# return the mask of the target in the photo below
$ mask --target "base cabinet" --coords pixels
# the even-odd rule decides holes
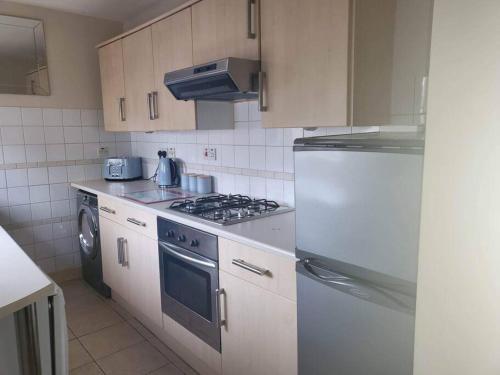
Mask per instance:
[[[162,326],[159,266],[157,243],[156,241],[110,220],[100,216],[100,233],[104,281],[129,304],[144,315],[158,326]],[[119,257],[119,242],[122,242],[123,255]]]
[[[220,287],[224,290],[222,298],[223,314],[226,324],[222,329],[222,374],[229,374],[248,375],[259,374],[290,375],[297,374],[297,325],[296,302],[270,292],[242,279],[236,277],[224,271],[220,271],[219,276]]]

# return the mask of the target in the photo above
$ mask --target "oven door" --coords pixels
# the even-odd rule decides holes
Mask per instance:
[[[164,242],[159,242],[162,311],[212,347],[220,352],[221,348],[220,342],[221,338],[217,300],[218,284],[218,263],[170,243]]]

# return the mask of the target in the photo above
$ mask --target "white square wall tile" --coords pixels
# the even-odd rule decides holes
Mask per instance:
[[[46,150],[46,146],[44,145],[26,145],[26,158],[27,162],[42,162],[47,160]]]
[[[20,187],[8,188],[8,196],[9,206],[21,205],[30,203],[30,199],[29,190],[27,186],[23,186],[25,187]]]
[[[83,143],[98,143],[99,141],[99,129],[96,127],[83,127],[82,130],[82,135]]]
[[[53,222],[52,227],[53,237],[54,239],[71,237],[72,235],[71,221],[62,221],[62,222],[54,223]]]
[[[44,110],[43,108],[43,122],[44,126],[62,126],[63,122],[62,121],[62,110],[58,109],[45,108]]]
[[[266,179],[261,177],[250,177],[250,195],[255,198],[265,198],[266,196]]]
[[[8,224],[11,222],[10,215],[10,211],[9,207],[0,207],[0,225],[3,225]]]
[[[18,107],[0,107],[0,126],[18,126],[22,125],[21,109]]]
[[[10,127],[2,127],[1,130],[1,136],[2,144],[5,145],[22,145],[24,144],[24,140],[23,129],[21,126],[12,126]]]
[[[59,201],[51,202],[51,214],[52,218],[59,217],[65,217],[70,215],[70,213],[69,200],[63,200]]]
[[[30,202],[33,203],[37,203],[46,202],[50,201],[50,193],[49,186],[47,185],[38,185],[34,186],[30,186]]]
[[[282,129],[266,129],[266,145],[269,146],[283,146],[284,138],[284,130]]]
[[[284,154],[283,147],[266,147],[266,170],[276,172],[283,172],[284,166]]]
[[[89,143],[83,145],[84,147],[84,159],[89,160],[98,158],[98,151],[100,147],[100,144],[98,143]]]
[[[101,179],[102,177],[102,168],[100,164],[94,164],[92,165],[86,165],[84,166],[85,170],[85,179],[88,180],[94,180]]]
[[[294,173],[294,157],[293,148],[291,147],[284,147],[284,172],[289,173]]]
[[[261,119],[261,113],[258,108],[258,102],[256,101],[250,101],[249,104],[249,121],[260,121]]]
[[[3,146],[3,152],[4,162],[5,164],[20,163],[25,163],[26,161],[26,156],[25,149],[24,145],[5,145],[7,146]]]
[[[283,141],[284,146],[293,146],[294,142],[295,139],[299,138],[303,138],[304,132],[302,128],[288,128],[284,129],[284,143]]]
[[[82,128],[78,126],[71,127],[65,126],[64,129],[64,135],[65,143],[83,143]]]
[[[0,207],[4,207],[9,206],[8,191],[7,189],[3,188],[1,189],[0,190]]]
[[[7,186],[5,172],[4,170],[0,170],[0,188],[5,188]]]
[[[16,223],[22,223],[31,221],[32,217],[31,216],[31,210],[30,205],[21,205],[17,206],[14,206],[10,207],[10,216],[11,222]]]
[[[35,244],[35,255],[37,259],[43,259],[53,257],[55,254],[55,250],[54,246],[53,241],[49,240],[51,241],[46,241],[40,242]]]
[[[63,109],[62,112],[62,118],[63,126],[77,126],[77,127],[82,125],[81,115],[81,111],[77,109]]]
[[[45,144],[44,128],[42,127],[26,126],[23,128],[24,132],[24,140],[25,144],[30,145],[28,144],[35,145]]]
[[[59,255],[55,257],[55,270],[58,271],[62,271],[68,269],[76,267],[75,260],[76,255],[74,254],[67,254],[65,255]]]
[[[67,183],[62,183],[60,184],[51,184],[50,187],[50,193],[51,201],[65,200],[69,198],[69,187]]]
[[[64,166],[60,166],[56,167],[48,167],[49,182],[50,184],[67,182],[67,168]]]
[[[234,146],[234,150],[235,160],[234,166],[237,168],[245,168],[245,169],[249,168],[250,157],[249,146]]]
[[[130,142],[131,140],[131,133],[127,132],[116,132],[115,134],[115,138],[116,142]],[[195,141],[196,132],[192,132],[193,134],[193,144]]]
[[[23,126],[43,126],[43,118],[42,109],[40,108],[23,108],[21,109],[22,115],[22,120]]]
[[[243,121],[245,122],[249,120],[249,106],[248,102],[240,102],[234,104],[234,122]]]
[[[112,132],[107,132],[103,129],[105,128],[99,128],[99,138],[100,142],[115,142],[116,138],[115,139],[115,134]]]
[[[249,144],[252,145],[265,145],[266,143],[266,130],[256,126],[249,126]]]
[[[133,155],[131,142],[117,142],[116,145],[116,155],[119,156],[131,156]],[[195,159],[191,161],[195,163],[196,157],[195,151],[194,150],[193,153],[189,155],[191,156]],[[196,145],[189,145],[194,147]]]
[[[68,166],[67,168],[68,180],[69,182],[84,181],[85,179],[85,170],[83,165],[79,165],[77,166]]]
[[[65,145],[63,144],[57,144],[53,145],[46,145],[47,160],[50,161],[62,161],[66,160]]]
[[[235,123],[234,136],[234,144],[237,145],[248,145],[249,143],[249,130],[248,123],[244,122],[237,122],[239,123]]]
[[[66,160],[81,160],[84,158],[83,145],[84,144],[66,144],[65,146],[66,156]]]
[[[41,203],[31,204],[32,216],[32,220],[37,221],[35,220],[40,220],[47,219],[51,218],[51,206],[50,202],[45,202]]]
[[[252,169],[261,170],[265,170],[266,168],[266,147],[262,146],[250,146],[249,149],[249,167]]]
[[[41,167],[43,168],[32,168],[28,169],[28,181],[29,185],[39,185],[48,184],[48,171],[46,167]]]
[[[33,231],[34,239],[35,243],[52,240],[53,236],[52,229],[52,224],[44,224],[36,226],[33,227]]]
[[[234,183],[235,193],[246,195],[250,195],[250,177],[248,176],[239,175],[235,175]]]
[[[3,164],[4,162],[3,152],[3,148],[4,147],[0,146],[0,164]]]
[[[59,126],[52,126],[48,127],[45,127],[44,130],[45,140],[46,144],[63,144],[64,142],[64,136],[63,127]]]
[[[224,145],[223,144],[220,148],[221,166],[228,167],[234,167],[235,163],[235,159],[234,146]]]
[[[27,186],[28,184],[27,170],[25,169],[11,169],[13,170],[8,170],[6,171],[6,175],[7,187],[16,187]]]
[[[98,127],[98,111],[96,110],[81,110],[81,120],[82,126],[89,127]]]
[[[283,180],[273,179],[266,179],[266,195],[267,199],[279,202],[283,202]]]
[[[283,202],[288,205],[288,206],[293,207],[295,206],[294,187],[294,181],[283,181],[284,188],[283,191]]]

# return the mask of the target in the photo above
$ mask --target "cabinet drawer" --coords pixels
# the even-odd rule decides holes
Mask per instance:
[[[104,195],[99,195],[98,199],[99,205],[99,215],[111,220],[128,228],[153,239],[157,239],[157,220],[156,216],[138,207],[128,205],[115,198]]]
[[[273,254],[253,248],[249,246],[219,237],[219,265],[220,269],[272,292],[292,300],[296,301],[296,288],[295,259],[291,257],[287,257]]]

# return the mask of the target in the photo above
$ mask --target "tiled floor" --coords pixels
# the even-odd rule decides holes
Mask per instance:
[[[81,280],[73,280],[61,283],[66,301],[66,307],[68,326],[70,375],[143,375],[147,374],[156,375],[191,375],[198,374],[170,349],[166,346],[151,332],[120,306],[113,301],[102,298]]]

